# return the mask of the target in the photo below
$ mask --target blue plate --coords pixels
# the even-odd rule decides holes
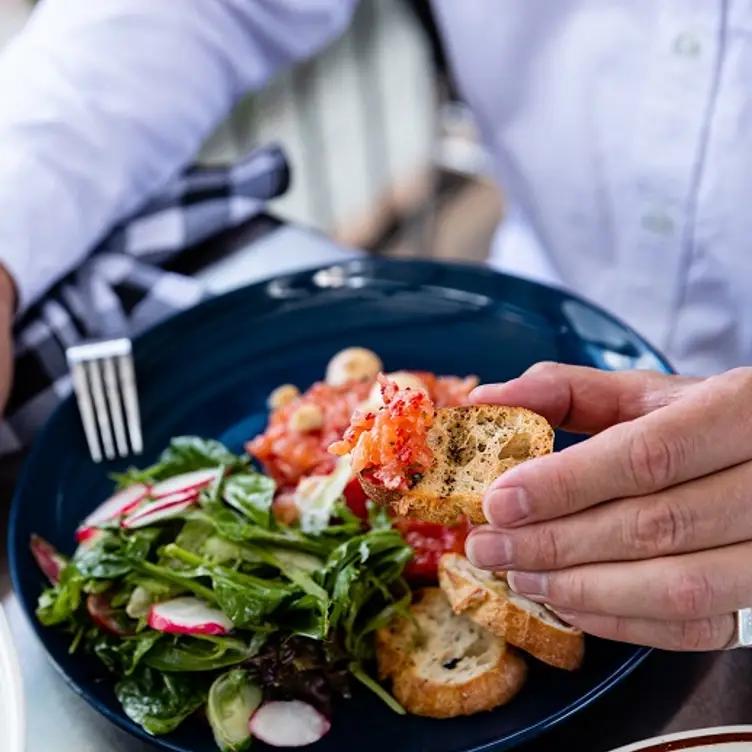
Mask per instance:
[[[562,292],[477,267],[413,261],[405,262],[365,260],[272,279],[211,300],[156,327],[134,343],[146,442],[143,464],[151,462],[173,435],[189,433],[217,437],[236,449],[265,426],[265,397],[279,383],[292,382],[304,387],[321,377],[329,357],[343,347],[356,344],[371,348],[381,355],[388,369],[423,369],[446,374],[478,374],[483,381],[509,379],[539,360],[554,360],[609,369],[644,368],[671,371],[665,360],[634,332],[599,309]],[[124,468],[124,461],[95,466],[89,459],[74,401],[67,399],[48,422],[34,446],[16,490],[9,526],[10,567],[14,586],[28,616],[51,657],[73,688],[101,713],[136,736],[151,739],[123,714],[99,662],[67,654],[68,636],[37,625],[33,610],[44,583],[26,547],[32,531],[40,534],[64,551],[72,550],[75,525],[112,488],[107,474]],[[356,740],[360,752],[392,750],[430,750],[436,752],[507,749],[575,713],[629,674],[647,656],[647,649],[589,639],[583,669],[572,674],[547,668],[530,659],[530,677],[522,693],[505,708],[472,717],[437,721],[414,717],[398,718],[366,692],[338,706],[332,730],[314,749],[348,751]],[[152,740],[165,749],[195,752],[215,750],[207,725],[197,717],[170,735]],[[574,438],[558,436],[560,447]]]

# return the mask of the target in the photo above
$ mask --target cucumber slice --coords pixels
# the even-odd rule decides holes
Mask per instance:
[[[250,680],[249,672],[243,669],[234,669],[219,676],[213,683],[209,691],[207,705],[207,714],[217,746],[224,752],[236,752],[247,749],[251,741],[251,734],[249,728],[249,720],[262,701],[262,690]]]

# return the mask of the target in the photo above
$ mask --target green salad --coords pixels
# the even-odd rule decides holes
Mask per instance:
[[[411,591],[401,575],[413,552],[382,511],[371,507],[367,524],[348,509],[342,495],[350,467],[342,467],[308,487],[301,522],[288,526],[275,521],[272,511],[275,483],[253,468],[248,457],[235,455],[218,442],[194,437],[175,438],[155,465],[116,476],[117,492],[82,522],[77,532],[78,546],[69,560],[36,535],[31,542],[32,553],[52,584],[40,595],[37,616],[42,624],[66,629],[71,635],[70,651],[94,654],[114,678],[116,694],[125,713],[150,734],[167,734],[198,710],[206,713],[220,750],[243,750],[254,736],[281,747],[314,741],[327,732],[334,698],[349,695],[354,681],[363,684],[397,712],[404,712],[395,700],[368,672],[374,655],[373,633],[409,605]]]

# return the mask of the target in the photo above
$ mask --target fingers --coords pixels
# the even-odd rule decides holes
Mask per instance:
[[[667,621],[632,618],[566,611],[557,612],[560,617],[568,623],[581,629],[588,634],[607,639],[653,647],[666,650],[679,651],[700,651],[721,650],[729,644],[735,634],[735,620],[732,614],[686,621]]]
[[[675,400],[685,388],[699,380],[645,371],[606,372],[591,368],[551,363],[538,363],[520,377],[501,384],[488,384],[477,387],[470,395],[471,401],[477,403],[510,405],[526,407],[544,416],[553,426],[576,432],[595,433],[612,425],[641,416]]]
[[[651,495],[622,499],[558,519],[513,528],[497,529],[486,526],[474,529],[467,542],[468,557],[477,566],[489,569],[554,570],[586,563],[646,559],[713,548],[752,539],[752,461]]]
[[[688,387],[680,399],[640,418],[613,426],[585,441],[557,453],[525,462],[501,475],[488,489],[484,503],[484,511],[490,523],[499,527],[514,526],[570,514],[608,500],[651,493],[743,462],[752,456],[752,369],[738,369]]]
[[[591,564],[552,572],[532,572],[510,571],[507,576],[510,587],[516,592],[537,601],[549,604],[555,609],[638,618],[685,621],[727,614],[752,605],[752,569],[748,564],[752,555],[752,543],[748,542],[696,553],[635,562]]]

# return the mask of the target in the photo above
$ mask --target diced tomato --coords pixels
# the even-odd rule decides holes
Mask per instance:
[[[436,408],[453,407],[467,404],[469,394],[480,382],[477,376],[458,377],[454,376],[438,376],[429,372],[418,371],[413,373],[423,381]]]
[[[370,382],[355,382],[335,387],[322,382],[315,384],[301,396],[271,413],[267,430],[247,443],[245,450],[261,462],[266,472],[282,487],[294,487],[302,477],[317,474],[329,474],[334,468],[337,459],[327,452],[328,445],[341,438],[356,407],[366,398],[371,387]],[[297,431],[290,427],[290,419],[296,409],[305,404],[317,405],[323,411],[323,424],[319,430],[305,432]]]
[[[463,553],[464,549],[464,544],[470,529],[469,524],[465,521],[452,526],[448,526],[403,518],[395,522],[395,526],[401,533],[409,545],[414,549],[415,555],[405,568],[405,575],[410,582],[416,584],[428,584],[435,583],[437,579],[438,562],[442,554],[449,552]]]
[[[348,506],[353,513],[362,519],[367,519],[368,515],[366,503],[368,499],[357,478],[353,478],[348,484],[344,492],[345,499]]]
[[[327,451],[331,444],[342,439],[355,410],[366,400],[375,381],[353,381],[338,387],[321,382],[315,384],[291,402],[272,411],[266,431],[246,444],[247,451],[261,462],[265,470],[279,484],[273,510],[279,520],[292,524],[297,517],[297,509],[293,500],[294,489],[302,478],[317,474],[327,474],[333,471],[337,459]],[[383,476],[393,484],[401,485],[410,473],[418,472],[421,465],[428,466],[433,457],[415,449],[420,443],[408,439],[412,430],[409,417],[399,431],[395,430],[395,442],[391,467],[383,469]],[[477,383],[477,377],[437,376],[429,372],[414,372],[425,385],[431,402],[440,407],[464,404],[470,391]],[[323,413],[323,424],[320,429],[309,431],[295,430],[291,424],[291,417],[297,408],[307,404],[317,405]],[[346,491],[347,502],[358,516],[366,517],[365,496],[357,483],[352,482]],[[364,430],[372,428],[373,414],[364,413],[360,418]],[[388,387],[389,399],[395,399],[396,387]],[[371,454],[370,447],[362,456]],[[414,405],[406,411],[414,411]]]

